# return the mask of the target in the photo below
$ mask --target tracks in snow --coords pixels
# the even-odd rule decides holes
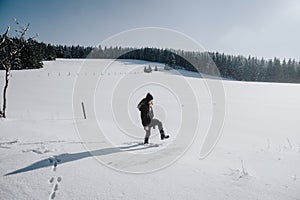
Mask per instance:
[[[53,166],[52,170],[54,174],[55,175],[51,177],[48,181],[52,186],[52,187],[49,197],[50,200],[55,199],[56,196],[59,189],[59,184],[60,184],[62,180],[62,176],[56,176],[56,170],[59,162],[60,164],[61,160],[57,158],[55,156],[53,157],[48,158],[49,163],[52,164],[53,164]]]

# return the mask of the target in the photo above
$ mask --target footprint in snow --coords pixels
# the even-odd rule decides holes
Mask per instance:
[[[57,191],[58,189],[58,184],[57,182],[54,186],[53,191]]]
[[[50,199],[54,199],[56,194],[55,195],[55,191],[53,191],[50,195]]]
[[[54,177],[52,177],[49,179],[49,183],[53,183],[54,179]]]

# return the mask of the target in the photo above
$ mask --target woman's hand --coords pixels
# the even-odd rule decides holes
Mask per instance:
[[[153,101],[151,100],[148,104],[150,109],[151,107],[152,109],[153,103]]]
[[[147,127],[146,125],[144,128],[145,131],[148,131],[149,129],[148,125]]]

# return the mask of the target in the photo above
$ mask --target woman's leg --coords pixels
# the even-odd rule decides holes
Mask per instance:
[[[160,132],[163,131],[163,127],[162,122],[157,119],[153,118],[155,119],[152,119],[149,126],[153,127],[157,125]]]
[[[165,135],[163,128],[162,122],[157,119],[154,118],[154,120],[153,118],[148,126],[148,130],[146,130],[146,133],[144,143],[147,144],[148,144],[150,135],[151,133],[151,128],[157,126],[158,126],[158,128],[160,132],[161,138],[162,140],[165,139],[169,138],[169,135]]]
[[[146,129],[146,136],[145,134],[144,144],[148,144],[150,135],[151,133],[151,129],[150,125],[147,131]]]
[[[169,135],[165,135],[163,128],[162,122],[159,120],[154,118],[154,119],[151,120],[151,124],[150,122],[151,127],[153,127],[157,125],[159,129],[162,141],[164,139],[170,138],[169,137]]]

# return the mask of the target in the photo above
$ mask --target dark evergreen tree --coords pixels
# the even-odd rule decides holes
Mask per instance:
[[[44,67],[43,66],[41,55],[41,51],[40,47],[37,42],[31,39],[29,40],[23,41],[24,43],[24,49],[23,47],[20,53],[20,64],[17,69],[31,69]],[[17,68],[12,68],[15,69]]]
[[[148,72],[152,72],[152,69],[150,65],[148,67]]]

